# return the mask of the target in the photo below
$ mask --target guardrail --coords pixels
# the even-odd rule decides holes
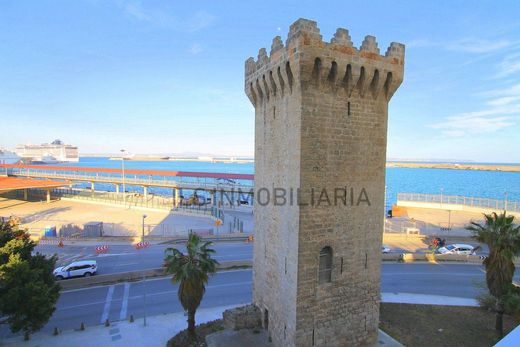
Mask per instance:
[[[520,212],[520,202],[513,201],[484,198],[446,195],[438,194],[440,195],[412,193],[398,193],[397,198],[398,204],[399,206],[399,202],[416,202],[436,204],[443,205],[460,205],[475,208],[503,210],[514,212]]]

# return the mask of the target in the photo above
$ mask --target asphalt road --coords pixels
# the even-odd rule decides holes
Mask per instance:
[[[107,319],[112,321],[124,319],[132,315],[136,318],[143,318],[145,306],[147,316],[183,311],[177,299],[177,285],[173,285],[169,278],[155,278],[142,282],[124,283],[66,291],[62,292],[55,313],[44,329],[50,333],[55,326],[65,329],[78,328],[82,322],[89,326],[101,324]],[[406,264],[382,264],[382,279],[381,288],[382,292],[429,294],[473,298],[480,292],[484,281],[484,271],[481,265],[412,263]],[[244,304],[251,301],[252,293],[252,272],[248,269],[220,272],[210,278],[201,307],[206,308],[237,304]],[[12,336],[4,327],[0,332],[2,337]],[[146,291],[146,300],[143,296]],[[516,280],[520,279],[517,274]]]
[[[98,274],[106,274],[148,269],[162,267],[165,255],[164,250],[169,247],[174,247],[184,251],[186,246],[179,244],[169,244],[165,245],[153,244],[147,248],[138,250],[131,245],[109,245],[109,251],[105,254],[96,254],[96,245],[86,246],[70,245],[60,248],[54,245],[37,245],[35,251],[49,255],[58,254],[59,258],[56,266],[62,266],[78,260],[96,260],[98,264]],[[253,243],[236,242],[222,243],[214,243],[212,248],[216,250],[214,258],[219,261],[242,260],[252,260],[252,255]]]
[[[155,268],[161,267],[164,261],[165,249],[169,247],[174,247],[184,251],[185,249],[184,244],[152,244],[148,248],[136,250],[132,244],[122,245],[109,245],[108,253],[102,254],[96,254],[96,246],[102,245],[103,243],[96,245],[71,245],[66,243],[65,247],[61,248],[54,245],[38,245],[34,250],[49,255],[56,253],[59,257],[57,264],[59,266],[67,265],[74,261],[81,260],[96,260],[98,264],[98,274],[107,274]],[[253,247],[253,243],[237,242],[217,242],[211,247],[216,250],[215,258],[219,261],[244,260],[252,260]],[[392,252],[402,253],[404,250],[400,248],[393,248]],[[487,254],[487,252],[480,251],[479,254]]]

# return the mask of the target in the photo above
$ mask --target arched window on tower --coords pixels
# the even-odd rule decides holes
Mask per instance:
[[[326,283],[331,282],[332,268],[332,255],[333,257],[332,247],[326,246],[320,251],[319,266],[319,283]]]

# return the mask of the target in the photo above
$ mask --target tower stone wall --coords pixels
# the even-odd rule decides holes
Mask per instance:
[[[245,68],[245,91],[255,108],[255,225],[253,302],[263,313],[263,324],[268,330],[276,346],[345,346],[370,344],[376,341],[379,318],[381,248],[383,225],[388,102],[403,80],[404,45],[392,42],[384,57],[380,53],[375,38],[367,35],[359,50],[355,48],[346,29],[338,28],[330,43],[323,42],[316,22],[300,19],[291,25],[285,46],[279,36],[274,38],[269,56],[264,48],[260,49],[257,60],[248,58]],[[330,280],[320,281],[320,252],[326,247],[332,250],[332,267]]]

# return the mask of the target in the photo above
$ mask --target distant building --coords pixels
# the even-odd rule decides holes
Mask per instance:
[[[18,162],[21,158],[15,153],[2,148],[0,148],[0,164],[14,164]]]
[[[38,163],[45,163],[47,164],[65,162],[79,162],[78,147],[65,144],[60,140],[58,139],[49,144],[33,145],[29,144],[16,146],[15,151],[17,155],[21,157],[23,162]]]

